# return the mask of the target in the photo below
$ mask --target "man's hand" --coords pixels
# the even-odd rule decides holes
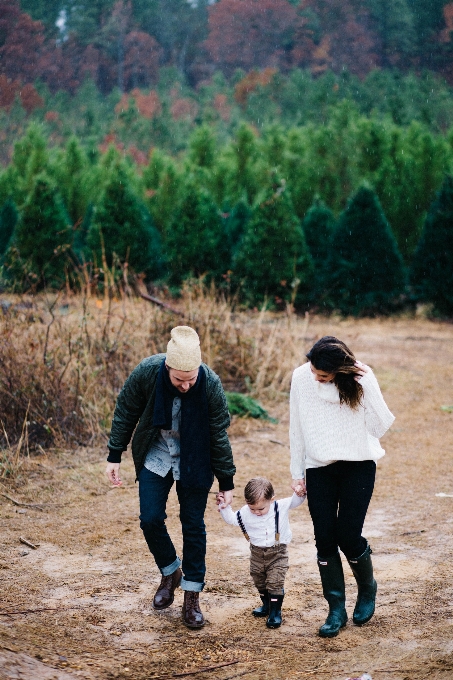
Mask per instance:
[[[106,474],[110,482],[115,486],[122,486],[122,481],[120,478],[120,463],[114,463],[108,462],[106,469]]]
[[[291,487],[296,494],[300,497],[305,496],[307,492],[306,491],[306,487],[305,480],[303,479],[298,479],[296,480],[292,480]]]
[[[216,497],[217,504],[218,506],[218,510],[224,509],[230,505],[233,499],[233,490],[227,491],[219,491]]]

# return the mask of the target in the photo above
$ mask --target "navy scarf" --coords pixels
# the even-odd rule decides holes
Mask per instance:
[[[206,374],[204,368],[200,366],[196,383],[185,393],[180,392],[171,382],[164,359],[158,373],[156,389],[156,397],[153,414],[153,426],[167,430],[172,429],[172,409],[174,397],[179,397],[181,401],[180,450],[180,481],[183,486],[195,488],[210,488],[213,481],[210,453],[210,440],[209,411],[206,390]]]

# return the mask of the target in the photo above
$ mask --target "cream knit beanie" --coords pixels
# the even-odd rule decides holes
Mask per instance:
[[[195,330],[187,326],[177,326],[171,330],[171,338],[167,346],[166,363],[168,367],[181,371],[192,371],[198,368],[201,364],[201,353],[199,337]]]

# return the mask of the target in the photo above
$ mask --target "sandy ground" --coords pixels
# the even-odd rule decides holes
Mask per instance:
[[[248,545],[238,530],[221,522],[212,494],[206,518],[208,531],[207,584],[200,600],[208,622],[202,631],[189,631],[180,620],[182,592],[178,589],[174,603],[167,611],[155,612],[150,604],[159,579],[138,526],[138,497],[129,455],[123,465],[124,489],[111,489],[104,478],[105,456],[101,449],[54,453],[25,460],[20,480],[0,486],[0,491],[23,503],[40,504],[42,509],[18,506],[0,495],[1,536],[0,679],[48,680],[181,677],[258,680],[309,678],[342,679],[368,671],[374,679],[453,679],[453,496],[453,482],[453,414],[440,407],[453,404],[453,326],[420,320],[348,321],[313,320],[307,332],[307,349],[321,334],[335,334],[349,343],[359,358],[373,366],[396,422],[382,442],[388,453],[379,464],[376,490],[369,510],[364,533],[372,544],[376,576],[379,586],[376,616],[362,629],[349,622],[336,639],[323,640],[315,634],[326,613],[317,571],[312,528],[306,504],[292,512],[293,535],[282,628],[272,631],[249,613],[258,601],[248,574]],[[230,432],[238,472],[234,507],[241,505],[243,486],[252,475],[265,474],[274,482],[278,497],[290,496],[287,404],[282,401],[268,406],[280,420],[276,426],[262,421],[235,420]],[[177,545],[181,545],[176,496],[171,492],[168,525]],[[348,610],[351,616],[355,598],[354,582],[346,563]],[[35,551],[20,542],[20,536],[40,546]]]

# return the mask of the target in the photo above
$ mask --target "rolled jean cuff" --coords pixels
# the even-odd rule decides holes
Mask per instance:
[[[182,577],[180,585],[181,589],[185,591],[196,592],[200,592],[203,590],[205,583],[194,582],[185,580],[185,579],[186,578]]]
[[[168,576],[174,573],[181,565],[181,560],[177,557],[173,563],[165,567],[160,569],[162,575],[164,576]]]

